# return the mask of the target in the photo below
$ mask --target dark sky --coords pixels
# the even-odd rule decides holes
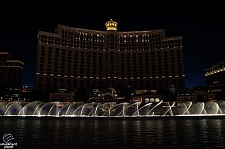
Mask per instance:
[[[31,89],[33,89],[34,81],[36,53],[37,39],[37,34],[39,30],[50,32],[54,32],[57,24],[61,24],[73,27],[98,30],[106,30],[104,23],[111,18],[118,22],[118,31],[146,30],[161,29],[166,29],[166,37],[177,36],[183,36],[184,57],[186,80],[186,85],[189,89],[197,85],[205,85],[205,79],[203,70],[215,63],[225,59],[225,8],[225,0],[212,1],[208,3],[204,1],[185,1],[181,0],[173,1],[152,0],[144,1],[125,1],[128,3],[123,3],[119,1],[104,1],[96,0],[95,2],[91,0],[87,1],[62,1],[52,0],[34,1],[20,1],[0,1],[0,27],[1,31],[0,38],[0,51],[10,51],[14,54],[15,59],[19,59],[25,62],[23,78],[23,84],[27,83]]]

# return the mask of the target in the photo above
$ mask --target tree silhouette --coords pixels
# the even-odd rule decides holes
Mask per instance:
[[[75,93],[75,101],[86,102],[88,102],[88,94],[86,88],[85,89],[82,85]]]

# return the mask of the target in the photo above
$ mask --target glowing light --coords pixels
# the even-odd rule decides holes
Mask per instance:
[[[118,23],[114,21],[111,19],[109,19],[111,20],[105,23],[107,31],[108,30],[117,30],[117,27]]]

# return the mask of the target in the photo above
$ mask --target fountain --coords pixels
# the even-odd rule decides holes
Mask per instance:
[[[0,102],[0,116],[30,116],[41,117],[45,116],[52,117],[166,117],[171,116],[169,117],[180,116],[225,116],[225,101],[211,102],[200,102],[194,103],[190,101],[178,104],[175,102],[165,102],[161,101],[158,102],[143,104],[141,102],[129,103],[123,102],[125,103],[118,103],[114,102],[102,103],[94,102],[90,103],[76,102],[72,103],[52,102],[47,103],[37,102],[24,103],[22,102]]]

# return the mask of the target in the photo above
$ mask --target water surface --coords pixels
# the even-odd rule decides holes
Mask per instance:
[[[198,118],[188,117],[182,118],[178,117],[174,118],[170,117],[158,118],[83,118],[73,118],[41,117],[0,117],[0,136],[2,136],[6,133],[10,133],[14,136],[14,140],[11,142],[17,142],[18,145],[13,148],[63,148],[61,149],[70,148],[155,148],[211,148],[225,148],[225,120],[223,117],[215,118]],[[0,138],[0,143],[4,143],[3,142]]]

